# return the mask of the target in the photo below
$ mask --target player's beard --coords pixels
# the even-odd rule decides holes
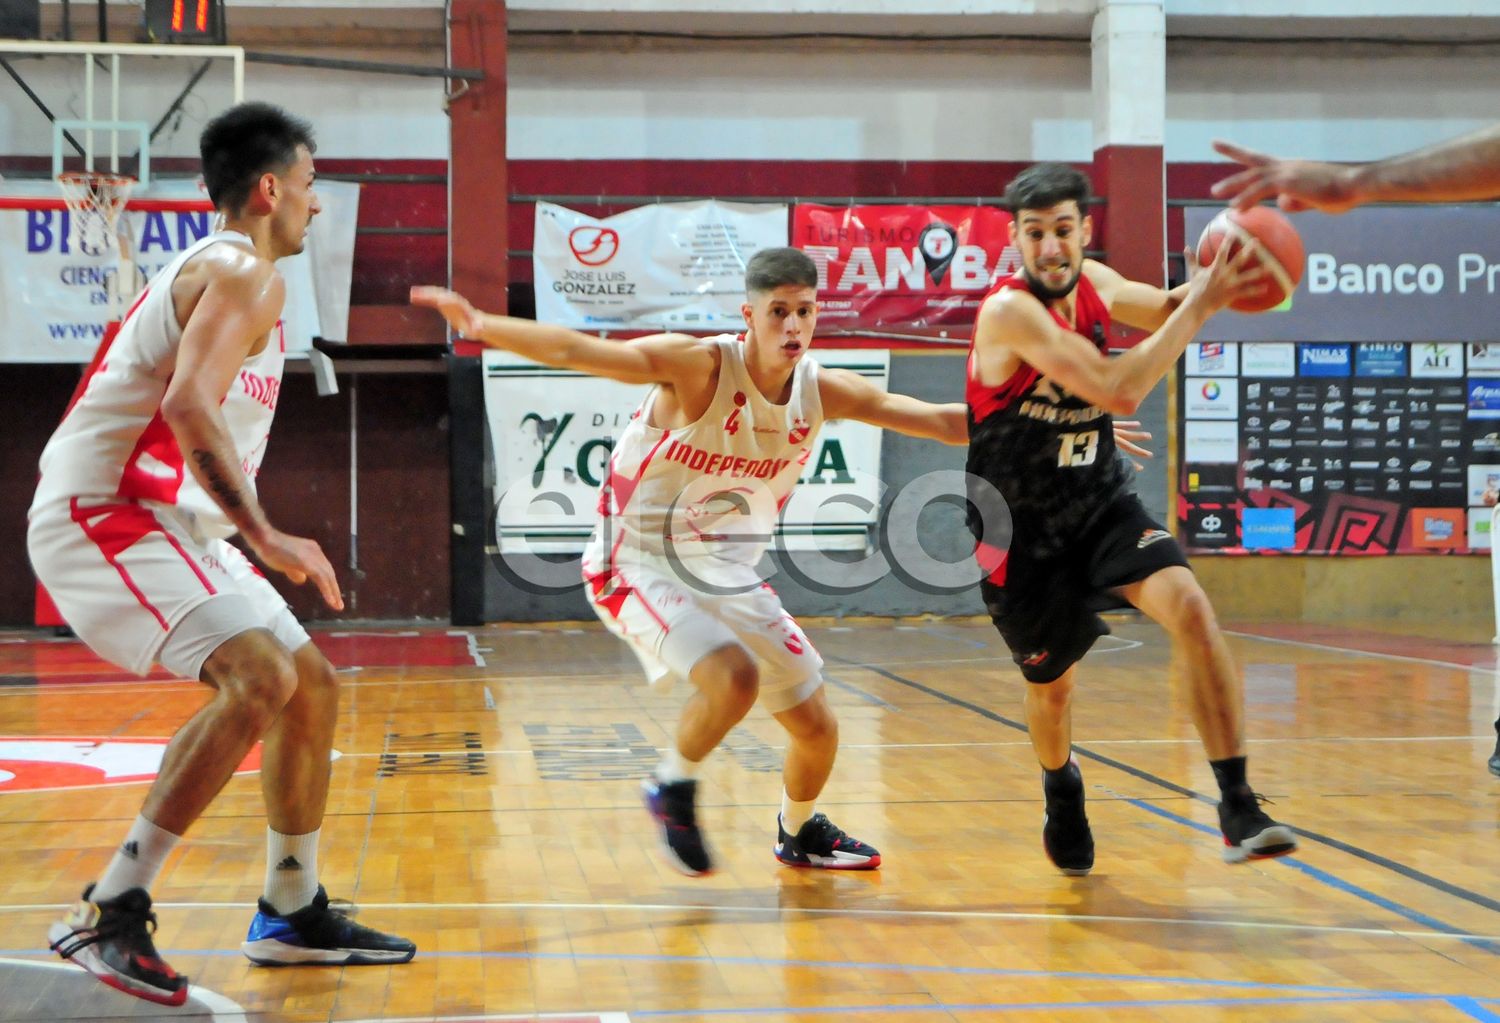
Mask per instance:
[[[1024,271],[1028,284],[1029,290],[1038,298],[1047,302],[1065,299],[1072,293],[1076,286],[1081,273],[1081,264],[1072,271],[1065,285],[1059,288],[1050,287],[1033,275],[1029,269]]]

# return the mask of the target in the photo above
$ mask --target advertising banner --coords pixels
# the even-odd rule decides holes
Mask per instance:
[[[483,354],[485,404],[495,462],[496,533],[500,553],[572,553],[581,552],[594,524],[599,491],[614,443],[651,389],[540,365],[508,352],[490,349]],[[784,509],[773,546],[784,549],[864,550],[879,515],[880,429],[867,424],[847,420],[825,422],[801,482]],[[890,353],[886,350],[819,351],[819,365],[850,369],[885,390],[889,380]]]
[[[787,206],[782,204],[743,204],[709,200],[645,206],[600,219],[547,202],[536,202],[533,259],[537,320],[585,329],[603,328],[719,332],[741,329],[745,265],[757,249],[787,245]]]
[[[954,336],[967,339],[980,302],[994,282],[1014,274],[1022,266],[1019,252],[1008,243],[1009,212],[997,208],[977,206],[827,206],[798,204],[792,214],[792,245],[806,252],[820,268],[820,330],[916,330],[939,334],[950,326]]]
[[[1363,341],[1472,342],[1500,341],[1500,319],[1493,314],[1500,296],[1500,207],[1471,205],[1357,209],[1336,217],[1308,211],[1290,217],[1303,240],[1307,256],[1304,274],[1288,305],[1258,315],[1221,311],[1198,333],[1204,341],[1297,341],[1346,343]],[[1191,244],[1220,209],[1210,206],[1184,209],[1185,236]]]
[[[1195,552],[1237,553],[1306,552],[1328,554],[1460,553],[1476,549],[1474,528],[1500,496],[1500,379],[1465,375],[1465,345],[1442,342],[1363,342],[1354,344],[1289,343],[1286,362],[1250,358],[1254,345],[1244,344],[1239,376],[1179,376],[1179,525],[1184,546]],[[1180,369],[1203,363],[1190,349]],[[1296,377],[1282,375],[1286,364],[1296,365]]]
[[[89,362],[113,313],[108,289],[117,267],[115,251],[86,251],[74,244],[69,214],[60,210],[0,209],[0,308],[5,311],[6,329],[0,335],[0,362],[37,363]],[[307,351],[314,336],[340,342],[346,339],[355,228],[358,214],[359,184],[320,180],[316,186],[323,210],[310,224],[305,251],[278,262],[288,294],[283,316],[289,353]],[[135,241],[136,269],[147,281],[186,248],[215,229],[215,215],[207,211],[127,211],[124,215]],[[151,199],[201,199],[203,195],[196,180],[157,180],[152,184]],[[56,198],[55,185],[35,183],[38,197]],[[19,186],[33,183],[7,183],[7,193],[17,194]]]

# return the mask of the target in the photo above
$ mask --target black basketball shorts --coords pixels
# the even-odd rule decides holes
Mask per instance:
[[[1027,551],[1025,521],[1016,521],[1015,539],[1007,556],[1003,584],[981,581],[981,593],[989,615],[1028,682],[1051,683],[1081,659],[1098,638],[1111,632],[1098,612],[1130,606],[1112,589],[1140,581],[1164,568],[1189,565],[1177,541],[1147,513],[1135,494],[1127,494],[1111,503],[1063,554],[1038,558]]]

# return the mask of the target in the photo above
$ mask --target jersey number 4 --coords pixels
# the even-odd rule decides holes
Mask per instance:
[[[1063,467],[1089,466],[1093,464],[1097,456],[1099,444],[1099,430],[1077,432],[1060,434],[1059,445],[1058,466]]]

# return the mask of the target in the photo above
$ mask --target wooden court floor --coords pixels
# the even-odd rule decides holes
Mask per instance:
[[[1018,722],[1022,684],[985,622],[814,623],[842,733],[843,750],[821,809],[885,854],[881,871],[840,875],[783,868],[773,858],[782,738],[773,719],[756,710],[706,768],[700,809],[721,866],[711,878],[685,879],[662,865],[636,787],[670,733],[682,694],[652,695],[627,650],[597,627],[384,630],[317,634],[346,681],[321,867],[332,896],[354,900],[364,921],[411,936],[421,949],[409,966],[275,970],[251,967],[237,952],[262,880],[264,826],[255,774],[238,775],[169,862],[156,890],[162,952],[196,984],[188,1007],[168,1011],[115,993],[45,953],[46,926],[102,867],[139,806],[162,743],[205,697],[199,686],[169,679],[128,680],[72,643],[23,633],[0,635],[0,1012],[0,1021],[209,1018],[259,1023],[447,1019],[917,1021],[1500,1020],[1500,779],[1488,773],[1498,674],[1488,635],[1403,636],[1400,624],[1367,629],[1233,628],[1233,647],[1246,672],[1252,780],[1305,836],[1297,857],[1232,867],[1221,862],[1211,781],[1160,631],[1125,619],[1086,662],[1074,722],[1099,852],[1095,872],[1083,880],[1059,876],[1040,851],[1040,775]]]

